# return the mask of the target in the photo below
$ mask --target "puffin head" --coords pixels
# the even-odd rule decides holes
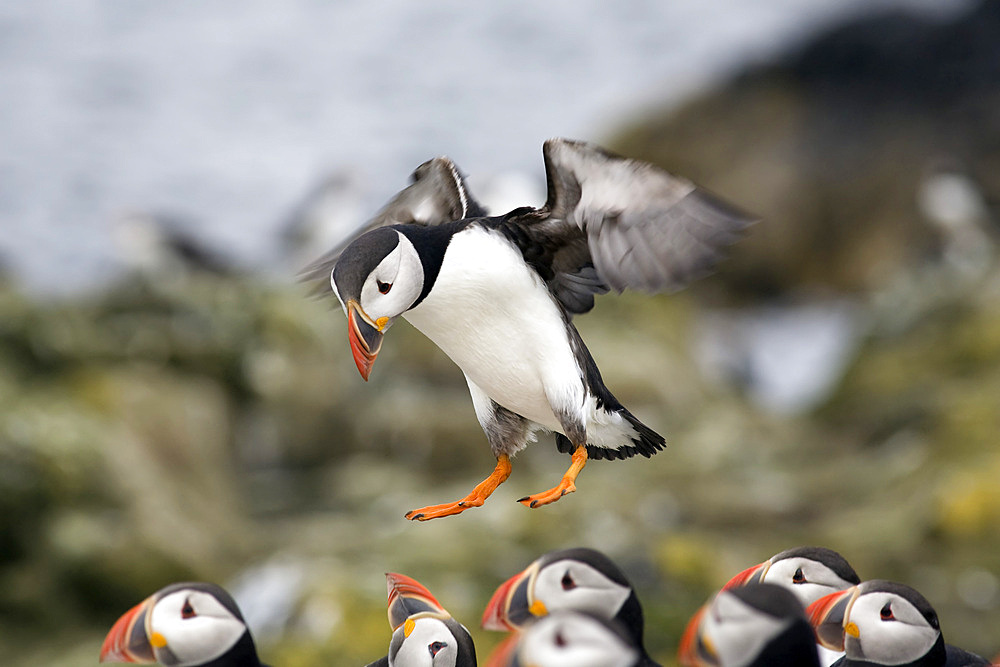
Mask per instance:
[[[940,657],[940,663],[927,658],[926,664],[944,664],[944,642],[936,612],[921,594],[908,586],[884,580],[869,580],[842,591],[827,595],[810,605],[807,612],[819,643],[829,649],[845,651],[847,659],[885,665],[893,665],[915,663],[924,664],[925,656]]]
[[[628,633],[615,622],[586,613],[570,611],[556,611],[527,627],[524,632],[514,633],[494,651],[487,663],[487,667],[633,667],[640,663],[641,652],[634,644]]]
[[[409,238],[396,225],[373,230],[361,236],[346,247],[331,273],[331,285],[348,317],[348,335],[354,358],[362,377],[367,380],[380,349],[384,333],[398,317],[418,301],[424,289],[424,270],[419,255]]]
[[[746,585],[721,591],[694,615],[681,638],[678,654],[678,663],[685,667],[728,667],[777,664],[793,667],[820,667],[812,630],[797,597],[786,589],[775,584],[751,583]]]
[[[476,667],[475,647],[466,628],[452,618],[431,593],[417,581],[405,575],[387,572],[388,606],[388,620],[393,633],[387,658],[389,667]]]
[[[722,589],[727,590],[755,583],[770,583],[779,585],[793,592],[804,607],[824,596],[860,583],[860,579],[848,562],[838,552],[822,547],[797,547],[780,552],[761,563],[748,568],[734,576]]]
[[[607,619],[615,619],[627,626],[637,625],[636,641],[642,643],[642,612],[631,585],[616,564],[601,552],[586,548],[575,548],[550,552],[535,560],[523,571],[509,579],[495,591],[485,610],[482,621],[482,628],[494,630],[507,630],[522,629],[537,618],[554,611],[567,610],[587,612]]]
[[[235,655],[233,664],[257,664],[256,651],[240,610],[230,595],[218,585],[203,583],[178,583],[165,587],[134,607],[119,618],[104,640],[100,654],[100,662],[157,663],[170,667],[194,667],[214,661],[231,652]]]

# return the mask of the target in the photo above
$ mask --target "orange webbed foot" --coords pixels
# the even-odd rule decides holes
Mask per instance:
[[[464,498],[455,502],[429,506],[409,511],[403,517],[409,520],[423,521],[458,514],[470,508],[482,506],[486,500],[509,476],[512,468],[507,454],[500,454],[495,470],[484,480],[479,484]]]
[[[579,445],[573,452],[571,465],[558,485],[547,491],[527,496],[517,501],[528,507],[534,508],[555,502],[565,495],[576,491],[575,479],[586,464],[587,454],[585,446]]]

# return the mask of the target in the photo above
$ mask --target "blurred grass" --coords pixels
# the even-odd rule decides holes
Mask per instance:
[[[460,497],[493,466],[458,368],[406,324],[392,329],[370,384],[358,379],[346,342],[342,315],[290,288],[196,276],[187,289],[162,294],[153,284],[131,283],[102,295],[33,303],[8,288],[1,295],[0,465],[0,636],[13,665],[66,664],[96,653],[106,628],[128,607],[170,581],[194,578],[230,582],[245,569],[284,558],[298,564],[306,581],[281,629],[260,638],[262,656],[279,665],[359,664],[384,654],[389,636],[384,607],[384,571],[402,571],[422,581],[476,635],[482,658],[500,638],[475,629],[492,588],[546,550],[573,545],[595,546],[617,558],[636,583],[647,612],[650,649],[668,665],[687,617],[730,575],[791,545],[820,544],[841,550],[865,577],[899,578],[926,592],[940,612],[947,639],[987,654],[998,650],[992,631],[1000,620],[998,595],[964,600],[962,584],[977,573],[1000,570],[996,388],[1000,380],[995,273],[980,290],[958,294],[952,307],[928,311],[906,330],[871,335],[832,399],[810,416],[776,417],[760,413],[735,391],[702,381],[689,354],[701,306],[689,296],[607,298],[578,323],[611,388],[636,414],[667,436],[669,447],[652,459],[593,463],[581,474],[579,492],[550,507],[529,511],[513,500],[553,484],[568,463],[547,437],[516,458],[513,476],[483,508],[427,524],[410,524],[401,517],[410,508]]]

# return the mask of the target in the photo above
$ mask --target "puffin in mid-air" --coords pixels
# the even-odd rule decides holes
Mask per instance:
[[[451,616],[428,590],[417,581],[405,575],[394,573],[386,573],[388,595],[387,604],[389,625],[393,632],[387,655],[371,664],[367,667],[476,667],[477,663],[474,643],[468,630]]]
[[[100,652],[100,662],[160,664],[169,667],[267,667],[259,661],[254,642],[238,607],[232,597],[220,586],[208,583],[176,583],[163,588],[121,616],[106,636]]]
[[[570,320],[594,307],[594,295],[629,288],[652,292],[675,290],[711,269],[723,247],[732,243],[753,219],[707,192],[648,163],[617,156],[591,144],[555,138],[543,144],[548,199],[541,208],[522,207],[491,218],[471,196],[457,167],[446,157],[437,158],[417,167],[411,185],[396,195],[347,247],[337,247],[305,271],[305,280],[329,281],[348,318],[348,337],[359,372],[367,380],[387,330],[401,315],[438,345],[464,372],[477,416],[497,460],[496,469],[461,500],[409,511],[405,518],[423,520],[452,515],[482,504],[511,473],[510,457],[534,440],[538,430],[555,431],[558,450],[571,454],[571,465],[557,486],[518,500],[531,508],[548,504],[575,490],[575,479],[588,459],[622,459],[639,454],[648,457],[664,447],[664,439],[629,412],[604,385],[596,363]]]
[[[824,596],[808,607],[807,612],[818,641],[829,649],[845,651],[845,656],[835,667],[870,667],[881,665],[900,667],[989,667],[990,662],[983,657],[945,643],[937,614],[928,601],[916,590],[903,584],[884,580],[869,580],[847,589]]]

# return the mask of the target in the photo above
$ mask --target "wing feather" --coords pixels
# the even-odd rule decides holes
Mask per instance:
[[[574,274],[586,266],[592,266],[598,279],[593,285],[620,291],[629,288],[650,292],[675,290],[708,272],[722,254],[722,249],[735,241],[754,219],[687,180],[647,163],[617,156],[591,144],[561,139],[547,140],[543,149],[548,187],[546,206],[522,219],[533,242],[550,245],[551,271],[550,285],[561,280],[560,273]],[[584,312],[563,303],[571,313]],[[579,292],[573,305],[581,303]]]
[[[323,295],[330,291],[330,274],[344,249],[359,236],[376,228],[397,224],[412,224],[433,226],[467,218],[486,216],[486,211],[469,193],[463,176],[455,163],[447,157],[442,156],[427,161],[415,169],[410,178],[411,183],[391,199],[373,218],[362,225],[332,249],[306,267],[300,274],[300,279],[304,282],[313,284],[312,292]]]

